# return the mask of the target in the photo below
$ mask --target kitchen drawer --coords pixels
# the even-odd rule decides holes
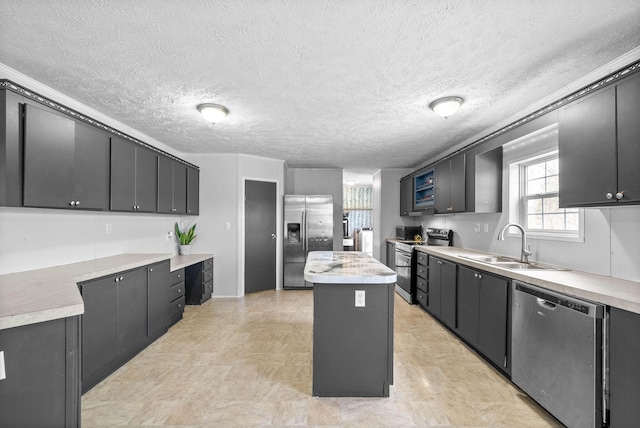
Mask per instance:
[[[177,316],[180,316],[184,310],[185,304],[185,300],[184,296],[172,301],[171,304],[171,317],[172,319]]]
[[[171,285],[175,285],[179,283],[184,282],[185,275],[184,268],[171,272],[170,273],[170,283]]]
[[[416,285],[418,289],[424,291],[422,292],[427,293],[428,289],[427,288],[427,280],[424,279],[420,277],[417,277]]]
[[[180,283],[173,285],[170,290],[170,300],[173,301],[185,295],[185,284],[184,282],[180,282]]]
[[[205,271],[213,269],[213,259],[208,259],[203,262],[203,270]]]
[[[428,254],[424,253],[420,251],[417,251],[417,262],[419,265],[428,266]]]
[[[207,281],[203,286],[203,295],[202,300],[203,302],[211,297],[213,292],[213,281]]]
[[[428,268],[424,266],[419,264],[416,269],[416,274],[420,277],[426,280],[427,278],[427,270]]]
[[[205,282],[205,283],[213,280],[213,270],[208,270],[204,272],[204,277],[203,282]]]
[[[418,289],[416,295],[416,297],[417,301],[422,308],[426,309],[427,307],[427,297],[428,299],[426,292],[422,291],[423,290]]]

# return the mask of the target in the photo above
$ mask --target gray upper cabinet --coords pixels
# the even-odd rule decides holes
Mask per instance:
[[[400,180],[400,216],[408,216],[412,214],[413,208],[413,176],[408,176],[410,177],[405,177]]]
[[[108,192],[108,180],[109,144],[107,135],[90,126],[82,124],[58,114],[27,104],[25,108],[24,147],[24,180],[23,205],[29,207],[67,208],[103,210],[107,208]]]
[[[159,213],[184,214],[187,212],[187,166],[165,156],[158,156],[158,205],[157,210]]]
[[[449,213],[464,212],[466,207],[466,185],[465,181],[466,173],[466,154],[462,153],[435,165],[435,192],[434,196],[435,202],[435,212],[440,214]]]
[[[560,110],[559,121],[559,154],[560,170],[559,193],[561,207],[609,205],[619,203],[640,203],[640,171],[637,167],[637,163],[640,158],[640,125],[637,116],[640,106],[640,75],[634,75],[615,86],[608,87],[573,103]]]
[[[153,152],[140,146],[117,138],[111,138],[111,210],[122,211],[155,212],[157,204],[157,155]]]
[[[187,167],[187,214],[191,215],[195,215],[199,214],[199,170],[191,167]]]
[[[638,117],[640,110],[640,73],[634,77],[626,80],[617,85],[617,120],[618,142],[617,146],[618,156],[618,183],[617,192],[622,192],[623,196],[620,202],[640,203],[640,169],[638,165],[640,158],[640,121]]]

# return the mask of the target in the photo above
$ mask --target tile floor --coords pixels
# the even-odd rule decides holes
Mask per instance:
[[[394,381],[388,398],[312,398],[312,344],[313,292],[289,290],[260,292],[241,298],[212,299],[201,306],[187,306],[183,319],[166,334],[117,371],[82,397],[82,427],[124,426],[322,426],[523,427],[561,427],[559,423],[416,305],[409,305],[396,295],[395,306]]]

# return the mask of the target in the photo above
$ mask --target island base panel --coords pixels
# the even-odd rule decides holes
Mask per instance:
[[[324,397],[389,397],[389,385],[393,383],[393,284],[330,284],[314,283],[313,373],[313,396]],[[365,290],[365,307],[355,307],[355,290]]]

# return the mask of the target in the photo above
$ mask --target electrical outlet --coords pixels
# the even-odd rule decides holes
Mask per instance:
[[[231,223],[229,222],[225,222],[225,228],[226,230],[230,230],[231,228]]]
[[[475,233],[479,233],[481,232],[481,228],[479,223],[476,223],[474,230]]]
[[[488,223],[484,223],[484,233],[488,233],[489,231],[489,227]]]
[[[172,231],[168,231],[166,237],[166,241],[169,241],[173,239],[173,233]]]
[[[365,307],[365,290],[355,290],[355,307]]]
[[[106,224],[106,233],[107,235],[112,234],[112,225],[110,224]]]

